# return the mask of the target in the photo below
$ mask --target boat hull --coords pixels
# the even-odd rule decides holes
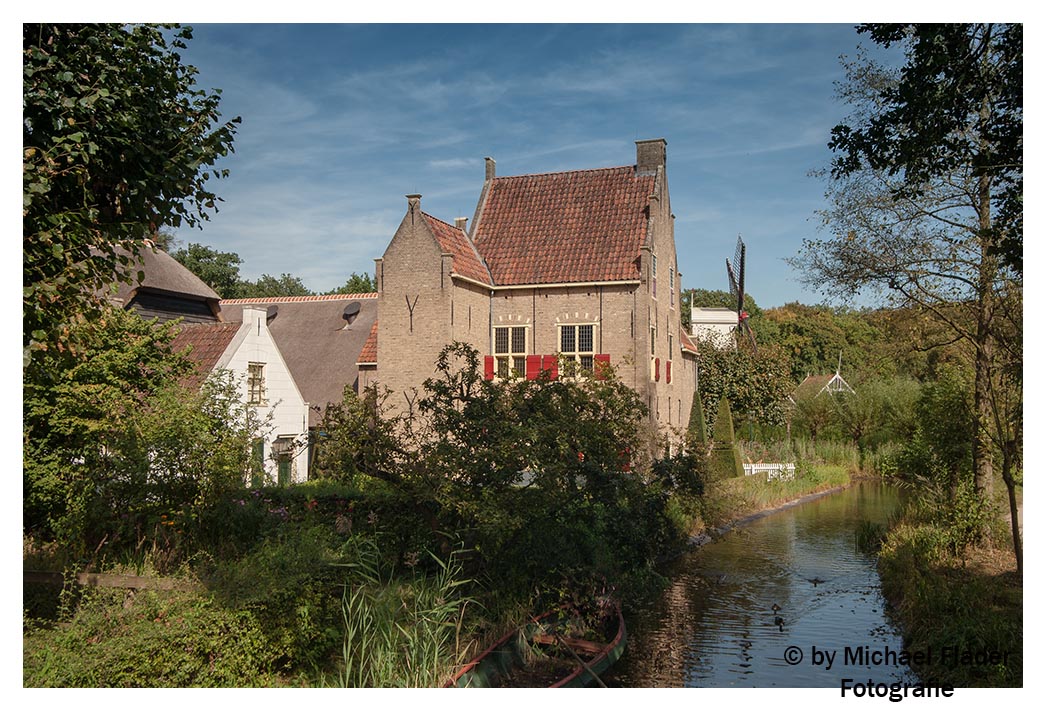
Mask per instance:
[[[626,642],[625,624],[619,607],[615,606],[610,616],[615,634],[591,654],[581,656],[580,660],[573,660],[552,680],[537,683],[537,678],[521,679],[520,671],[529,668],[528,646],[535,637],[550,638],[559,636],[555,631],[559,622],[560,611],[551,611],[534,619],[524,626],[505,635],[473,660],[465,665],[446,686],[457,687],[584,687],[597,682],[598,676],[613,665],[624,653]]]

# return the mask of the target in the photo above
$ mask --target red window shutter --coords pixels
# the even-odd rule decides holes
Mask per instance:
[[[672,360],[666,362],[666,384],[671,383],[672,379],[671,369],[672,365]]]
[[[599,380],[604,380],[607,376],[606,371],[610,366],[610,358],[609,354],[597,354],[594,356],[595,368],[595,378]]]
[[[487,380],[493,380],[495,372],[495,361],[493,356],[484,356],[484,378]]]
[[[542,355],[542,370],[548,372],[550,380],[556,380],[558,376],[558,357],[555,354],[551,355]]]
[[[660,379],[660,359],[655,357],[654,364],[654,380],[657,381]]]
[[[526,358],[526,380],[536,380],[540,374],[542,363],[542,355],[528,355]]]

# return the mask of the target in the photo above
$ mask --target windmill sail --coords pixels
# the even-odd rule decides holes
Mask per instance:
[[[744,311],[745,280],[745,260],[746,246],[739,235],[736,247],[733,263],[730,259],[726,259],[726,265],[731,295],[735,302],[738,319],[738,343],[743,339],[742,333],[746,334],[754,352],[756,351],[756,344],[755,335],[749,323],[749,315]]]

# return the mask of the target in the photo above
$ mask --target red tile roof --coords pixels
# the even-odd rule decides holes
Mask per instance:
[[[357,361],[357,365],[368,364],[377,364],[377,347],[378,321],[376,320],[372,325],[370,333],[362,348]]]
[[[696,346],[688,333],[681,326],[680,333],[680,345],[683,350],[688,352],[697,354],[698,350]]]
[[[472,242],[462,230],[423,212],[422,214],[427,221],[443,252],[453,254],[453,271],[467,278],[491,285],[491,276]]]
[[[655,175],[636,175],[634,166],[493,178],[473,233],[473,240],[479,253],[486,261],[495,284],[501,285],[633,280],[639,278],[638,255],[646,237],[648,203],[655,186]]]
[[[195,372],[183,380],[186,386],[194,389],[199,387],[211,372],[241,326],[241,323],[219,323],[215,324],[186,324],[171,342],[172,352],[179,353],[192,346],[188,356],[196,365]]]
[[[330,301],[344,300],[348,298],[361,299],[377,299],[378,293],[357,293],[352,294],[311,295],[301,296],[291,296],[248,298],[226,299],[221,300],[219,304],[242,304],[246,305],[297,302]]]

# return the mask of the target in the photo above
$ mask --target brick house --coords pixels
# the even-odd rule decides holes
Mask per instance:
[[[438,352],[451,341],[467,342],[483,354],[486,378],[535,377],[543,368],[556,372],[559,358],[573,360],[582,371],[592,371],[600,361],[613,365],[622,381],[636,390],[648,405],[653,425],[670,438],[687,426],[696,379],[695,345],[680,326],[680,278],[666,170],[666,141],[659,139],[636,141],[636,165],[520,176],[497,177],[493,158],[486,158],[486,175],[471,226],[466,218],[457,218],[452,225],[422,211],[420,195],[408,195],[408,210],[382,257],[376,260],[378,319],[358,361],[361,386],[376,380],[394,393],[389,405],[401,410],[426,378],[432,376]]]

